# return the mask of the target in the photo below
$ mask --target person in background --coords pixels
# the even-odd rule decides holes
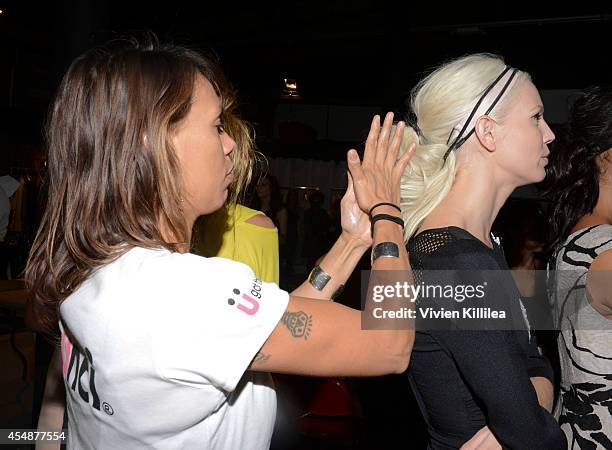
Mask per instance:
[[[11,216],[11,207],[10,200],[19,187],[19,181],[8,175],[0,176],[0,280],[8,278],[8,274],[9,250],[5,240]],[[16,277],[13,273],[12,277]]]
[[[561,394],[555,413],[568,442],[568,449],[612,449],[612,286],[610,274],[612,267],[612,85],[598,85],[585,90],[571,107],[563,138],[551,156],[547,181],[553,204],[550,220],[550,248],[555,253],[553,282],[551,286],[556,325],[560,331],[558,345],[561,364]]]
[[[303,253],[307,260],[307,268],[309,269],[315,266],[317,261],[325,252],[329,244],[331,221],[329,214],[323,207],[324,199],[324,194],[318,190],[314,190],[308,194],[308,198],[309,208],[304,211],[304,216],[303,220],[304,228],[304,238]]]
[[[277,229],[271,219],[261,212],[239,204],[225,206],[211,215],[202,217],[196,221],[193,234],[193,253],[207,257],[218,256],[244,263],[253,269],[257,276],[264,281],[279,283],[279,243]]]

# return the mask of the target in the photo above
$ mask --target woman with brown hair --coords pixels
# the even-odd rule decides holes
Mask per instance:
[[[354,150],[349,153],[350,183],[345,199],[344,232],[303,285],[290,294],[256,278],[248,266],[220,258],[205,258],[187,253],[194,220],[223,206],[231,183],[242,184],[249,165],[232,155],[247,154],[248,141],[226,107],[233,96],[219,68],[210,59],[178,46],[126,43],[90,50],[72,63],[61,84],[48,121],[48,204],[28,262],[27,277],[34,315],[49,332],[61,336],[61,369],[66,389],[69,426],[68,448],[267,448],[273,427],[275,398],[272,386],[251,383],[245,372],[256,371],[317,375],[376,375],[406,370],[414,336],[414,330],[361,330],[361,313],[330,301],[370,245],[375,247],[374,269],[409,270],[399,215],[399,181],[412,152],[408,150],[399,156],[403,122],[391,140],[392,114],[381,124],[377,116],[372,123],[362,164]],[[371,237],[368,213],[373,215]]]

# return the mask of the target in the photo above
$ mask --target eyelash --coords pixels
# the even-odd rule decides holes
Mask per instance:
[[[223,134],[225,131],[224,125],[222,124],[217,124],[219,125],[215,125],[219,134]]]
[[[537,120],[535,121],[538,121],[538,123],[541,119],[542,121],[543,115],[542,113],[538,113],[531,117]]]

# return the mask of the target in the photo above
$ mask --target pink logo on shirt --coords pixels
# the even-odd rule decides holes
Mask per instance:
[[[61,344],[62,360],[63,366],[62,368],[63,376],[66,377],[68,369],[68,365],[71,354],[72,348],[72,344],[64,332],[62,330],[61,337]]]
[[[258,312],[259,308],[259,303],[254,299],[246,294],[242,294],[241,297],[242,299],[246,300],[247,306],[239,301],[237,305],[237,309],[249,315],[254,315]],[[237,302],[232,298],[226,300],[231,307]],[[240,291],[234,288],[233,293],[240,296]]]
[[[250,295],[243,293],[241,294],[240,290],[233,288],[233,294],[239,296],[246,301],[246,305],[244,302],[238,302],[237,307],[237,309],[243,312],[248,315],[254,315],[258,312],[260,304],[254,297],[261,300],[261,288],[262,284],[261,280],[255,278],[253,285],[251,289]],[[232,306],[237,303],[233,298],[227,300],[229,305]]]

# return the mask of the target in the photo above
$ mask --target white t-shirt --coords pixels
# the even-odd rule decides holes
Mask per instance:
[[[131,449],[148,448],[171,449],[260,449],[269,447],[275,418],[276,399],[274,389],[265,383],[257,383],[255,374],[244,371],[276,326],[287,306],[289,295],[272,283],[261,282],[246,265],[222,258],[208,258],[159,250],[133,248],[115,261],[95,271],[61,306],[62,357],[69,423],[68,449]]]

